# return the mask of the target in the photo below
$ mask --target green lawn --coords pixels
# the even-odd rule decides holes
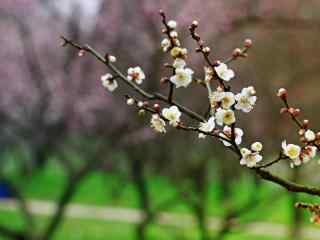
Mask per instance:
[[[138,197],[132,183],[122,182],[115,176],[101,172],[94,172],[84,180],[71,202],[104,206],[118,206],[132,208],[138,208]],[[134,225],[94,220],[80,220],[67,218],[63,223],[56,234],[54,239],[88,239],[93,240],[97,239],[120,240],[134,239]],[[51,162],[45,169],[37,172],[31,177],[23,179],[12,175],[12,179],[21,186],[25,195],[30,199],[54,200],[60,195],[64,185],[66,177],[61,167],[55,163]],[[289,199],[287,194],[281,194],[282,189],[272,184],[263,184],[263,188],[260,194],[262,201],[253,211],[246,212],[244,216],[240,218],[240,221],[250,221],[254,220],[275,222],[282,223],[289,223],[292,206],[288,204]],[[179,229],[171,227],[152,226],[149,231],[150,239],[187,239],[196,239],[197,229]],[[153,202],[160,203],[166,200],[175,194],[175,187],[166,178],[160,177],[150,177],[148,183],[152,194]],[[252,184],[250,179],[244,177],[237,182],[232,191],[232,197],[233,201],[230,204],[237,207],[242,206],[247,202],[249,194],[252,189]],[[222,216],[225,211],[222,204],[219,199],[219,193],[216,189],[220,189],[219,183],[214,182],[210,185],[208,207],[211,216]],[[8,224],[13,227],[20,227],[24,226],[16,212],[0,212],[0,222],[4,224]],[[260,236],[248,236],[243,233],[235,232],[226,240],[241,239],[251,240],[252,239],[267,240],[273,238]],[[179,202],[167,211],[182,212],[191,212],[186,204]],[[46,217],[37,217],[38,223],[42,226],[46,221]],[[269,199],[276,192],[281,192],[276,198]],[[306,214],[305,220],[308,224],[308,217]],[[6,222],[10,218],[10,224]],[[161,188],[161,194],[158,193]]]

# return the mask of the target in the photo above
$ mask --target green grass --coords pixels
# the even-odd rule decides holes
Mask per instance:
[[[131,240],[135,240],[135,226],[131,224],[115,222],[110,222],[95,220],[83,220],[66,218],[58,229],[53,238],[55,240]],[[168,240],[173,239],[192,240],[199,238],[196,228],[183,228],[183,229],[172,227],[157,226],[153,225],[148,230],[148,240]],[[22,229],[24,225],[19,215],[15,212],[0,211],[0,223],[15,229]],[[226,240],[273,240],[273,237],[261,236],[254,236],[239,232],[234,232],[227,235]],[[43,227],[47,222],[47,217],[40,217],[36,217],[36,222],[38,226]],[[0,238],[1,239],[5,240],[5,238]],[[280,240],[286,240],[284,239],[277,239]]]
[[[91,204],[101,206],[118,206],[132,208],[138,208],[139,204],[138,197],[133,184],[129,182],[124,182],[113,175],[101,172],[94,172],[83,181],[72,200],[73,203]],[[64,220],[54,239],[75,239],[80,240],[85,239],[96,240],[100,239],[117,240],[127,240],[134,239],[134,225],[122,223],[109,222],[94,220],[80,220],[68,218]],[[21,186],[26,197],[32,199],[53,200],[57,199],[63,190],[66,178],[63,168],[52,160],[43,170],[35,172],[32,176],[21,179],[18,175],[11,174],[12,179]],[[240,218],[240,221],[267,221],[281,223],[289,223],[291,216],[291,209],[294,207],[290,205],[288,194],[281,194],[274,198],[270,199],[274,192],[287,193],[282,189],[272,184],[264,183],[260,194],[262,201],[258,201],[259,205],[252,211],[246,212],[246,214]],[[218,189],[222,189],[217,181],[210,183],[207,209],[212,216],[223,216],[226,205],[231,208],[243,206],[247,201],[253,188],[252,181],[249,177],[243,177],[237,181],[231,191],[232,201],[228,202],[221,202]],[[179,229],[171,227],[152,226],[149,230],[148,234],[150,240],[175,239],[197,239],[197,229]],[[173,196],[176,192],[176,188],[165,177],[149,177],[148,181],[148,185],[151,191],[152,202],[157,204],[165,201]],[[16,228],[23,228],[23,222],[17,213],[13,212],[6,212],[2,211],[0,214],[0,224],[8,224],[6,220],[10,219],[10,226]],[[260,236],[249,236],[240,232],[235,232],[228,237],[227,240],[239,240],[244,239],[249,240],[253,239],[268,240],[273,238]],[[186,204],[180,201],[167,211],[188,213],[190,210]],[[37,217],[37,221],[41,228],[46,221],[46,217]],[[306,215],[305,222],[308,223],[308,215]]]
[[[116,176],[102,172],[94,172],[87,177],[81,184],[72,200],[73,203],[91,204],[101,206],[107,205],[134,208],[139,208],[138,195],[132,182],[122,181]],[[62,167],[52,160],[45,169],[35,172],[32,176],[21,179],[19,176],[13,176],[14,181],[20,186],[25,196],[31,199],[50,200],[54,200],[58,198],[64,188],[66,177]],[[282,188],[269,183],[264,183],[259,194],[260,198],[257,204],[259,204],[252,213],[248,212],[246,218],[283,223],[287,223],[290,218],[290,210],[292,208],[288,195]],[[222,189],[217,181],[213,181],[209,187],[209,192],[207,209],[211,215],[218,216],[222,216],[225,212],[225,207],[236,208],[240,208],[247,203],[253,189],[252,180],[248,177],[243,177],[237,181],[232,189],[231,196],[232,201],[226,202],[221,202],[218,189]],[[164,177],[150,177],[148,180],[148,186],[151,193],[152,201],[155,206],[164,202],[176,195],[176,187],[172,184]],[[180,212],[191,212],[188,206],[184,201],[180,201],[171,206],[169,211]],[[279,192],[276,197],[272,197],[275,192]]]

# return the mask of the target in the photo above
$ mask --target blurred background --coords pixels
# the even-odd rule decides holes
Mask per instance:
[[[240,167],[239,162],[217,142],[198,140],[196,135],[173,130],[164,136],[155,134],[149,128],[149,118],[142,118],[125,104],[123,95],[131,91],[124,86],[112,96],[100,86],[100,76],[106,73],[107,69],[90,56],[79,57],[73,49],[61,48],[59,37],[63,35],[80,43],[88,43],[103,53],[110,53],[118,57],[118,66],[124,71],[131,66],[142,66],[147,76],[144,87],[151,91],[167,92],[166,87],[160,86],[159,79],[169,74],[163,66],[168,58],[160,50],[161,26],[158,10],[162,7],[170,19],[176,19],[181,40],[190,50],[189,65],[202,77],[204,60],[193,51],[195,44],[188,34],[188,26],[194,19],[200,22],[199,32],[211,47],[215,59],[224,59],[248,37],[254,39],[254,46],[247,59],[236,61],[231,66],[238,74],[233,83],[237,92],[244,86],[255,85],[258,95],[257,106],[251,114],[240,115],[240,125],[245,131],[245,144],[258,140],[264,143],[266,160],[271,159],[279,151],[281,140],[297,141],[296,127],[285,116],[279,116],[280,101],[274,94],[279,87],[287,87],[291,103],[299,107],[315,128],[320,119],[320,112],[316,106],[319,101],[320,31],[320,0],[175,0],[0,0],[0,6],[0,199],[0,239],[46,240],[51,239],[130,240],[169,239],[186,240],[281,239],[319,239],[320,229],[309,221],[310,215],[293,207],[296,200],[317,203],[318,199],[301,194],[292,194],[273,184],[260,181],[250,171]],[[279,164],[271,170],[282,176],[304,184],[319,185],[317,159],[302,168],[291,170],[287,162]],[[200,113],[206,112],[206,94],[199,86],[178,91],[177,98]]]

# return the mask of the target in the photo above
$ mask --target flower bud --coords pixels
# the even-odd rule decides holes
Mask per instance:
[[[316,135],[316,139],[319,140],[320,140],[320,132],[317,132]]]
[[[160,80],[161,85],[162,84],[164,84],[169,82],[169,79],[166,77],[162,78]]]
[[[298,133],[301,137],[302,136],[305,134],[305,129],[300,129]]]
[[[175,29],[177,26],[177,22],[173,20],[170,20],[167,24],[171,29]]]
[[[277,93],[277,96],[283,99],[284,100],[287,98],[288,94],[287,90],[284,88],[280,88]]]
[[[284,107],[280,109],[280,114],[283,114],[288,112],[288,108]]]
[[[303,119],[303,124],[302,124],[304,129],[308,128],[309,124],[309,120],[305,119],[304,121]]]
[[[293,115],[295,111],[295,109],[291,107],[288,109],[288,112]]]
[[[301,111],[298,107],[296,110],[295,108],[292,114],[295,118],[296,117],[300,115]]]
[[[198,27],[199,24],[198,21],[194,20],[192,23],[193,27]]]
[[[80,51],[79,49],[78,56],[80,57],[84,56],[85,52],[85,50],[81,49]]]
[[[233,57],[236,58],[240,56],[241,56],[242,52],[240,48],[236,48],[236,50],[235,48],[232,54]]]
[[[153,107],[155,111],[160,112],[160,105],[157,103],[156,102],[153,106]]]
[[[108,58],[109,62],[113,63],[117,61],[115,60],[117,60],[115,56],[111,55],[109,55]]]
[[[203,50],[204,53],[210,53],[211,50],[210,47],[204,47]]]
[[[142,108],[144,105],[142,101],[139,101],[137,105],[139,108]]]
[[[128,104],[126,105],[130,105],[129,106],[134,104],[135,102],[136,101],[132,98],[128,98],[126,103]]]
[[[245,39],[244,44],[245,47],[247,48],[251,48],[253,44],[252,40],[248,38],[249,39]]]

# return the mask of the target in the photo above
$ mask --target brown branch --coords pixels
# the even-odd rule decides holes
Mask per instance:
[[[64,39],[63,46],[69,45],[75,48],[89,53],[96,57],[99,61],[106,65],[109,69],[122,79],[124,83],[125,83],[135,91],[145,98],[149,100],[159,100],[168,104],[173,104],[179,107],[180,111],[184,113],[188,116],[193,119],[201,122],[205,121],[204,117],[198,114],[178,103],[179,102],[172,101],[172,103],[168,101],[168,97],[166,97],[158,93],[149,93],[145,91],[134,83],[128,80],[124,74],[114,65],[111,63],[94,49],[88,45],[83,46],[76,43],[64,37],[61,38]],[[308,193],[308,194],[320,196],[320,188],[310,187],[294,183],[274,175],[267,171],[260,168],[253,168],[258,175],[263,179],[280,185],[290,191],[295,192]],[[239,147],[233,142],[234,148],[228,148],[235,152],[236,155],[241,158],[242,156]],[[183,130],[198,131],[200,129],[191,128],[189,127]],[[271,163],[266,164],[266,166],[270,166],[279,161],[276,160]]]
[[[61,38],[64,40],[63,46],[69,45],[79,50],[83,50],[91,54],[104,64],[114,73],[126,84],[130,87],[136,92],[145,98],[149,100],[159,100],[166,103],[171,105],[172,104],[177,106],[180,110],[180,111],[184,113],[193,119],[199,121],[205,121],[204,117],[186,107],[175,101],[169,102],[167,97],[166,97],[159,93],[149,93],[145,91],[137,85],[134,83],[128,80],[127,78],[115,65],[111,63],[104,57],[94,49],[88,45],[82,46],[62,36]]]
[[[298,184],[284,179],[274,175],[269,172],[265,170],[261,169],[257,168],[259,169],[254,169],[257,174],[263,179],[271,182],[276,183],[281,186],[287,189],[288,191],[293,192],[302,193],[306,193],[312,195],[320,196],[320,188],[312,187],[307,186]]]

